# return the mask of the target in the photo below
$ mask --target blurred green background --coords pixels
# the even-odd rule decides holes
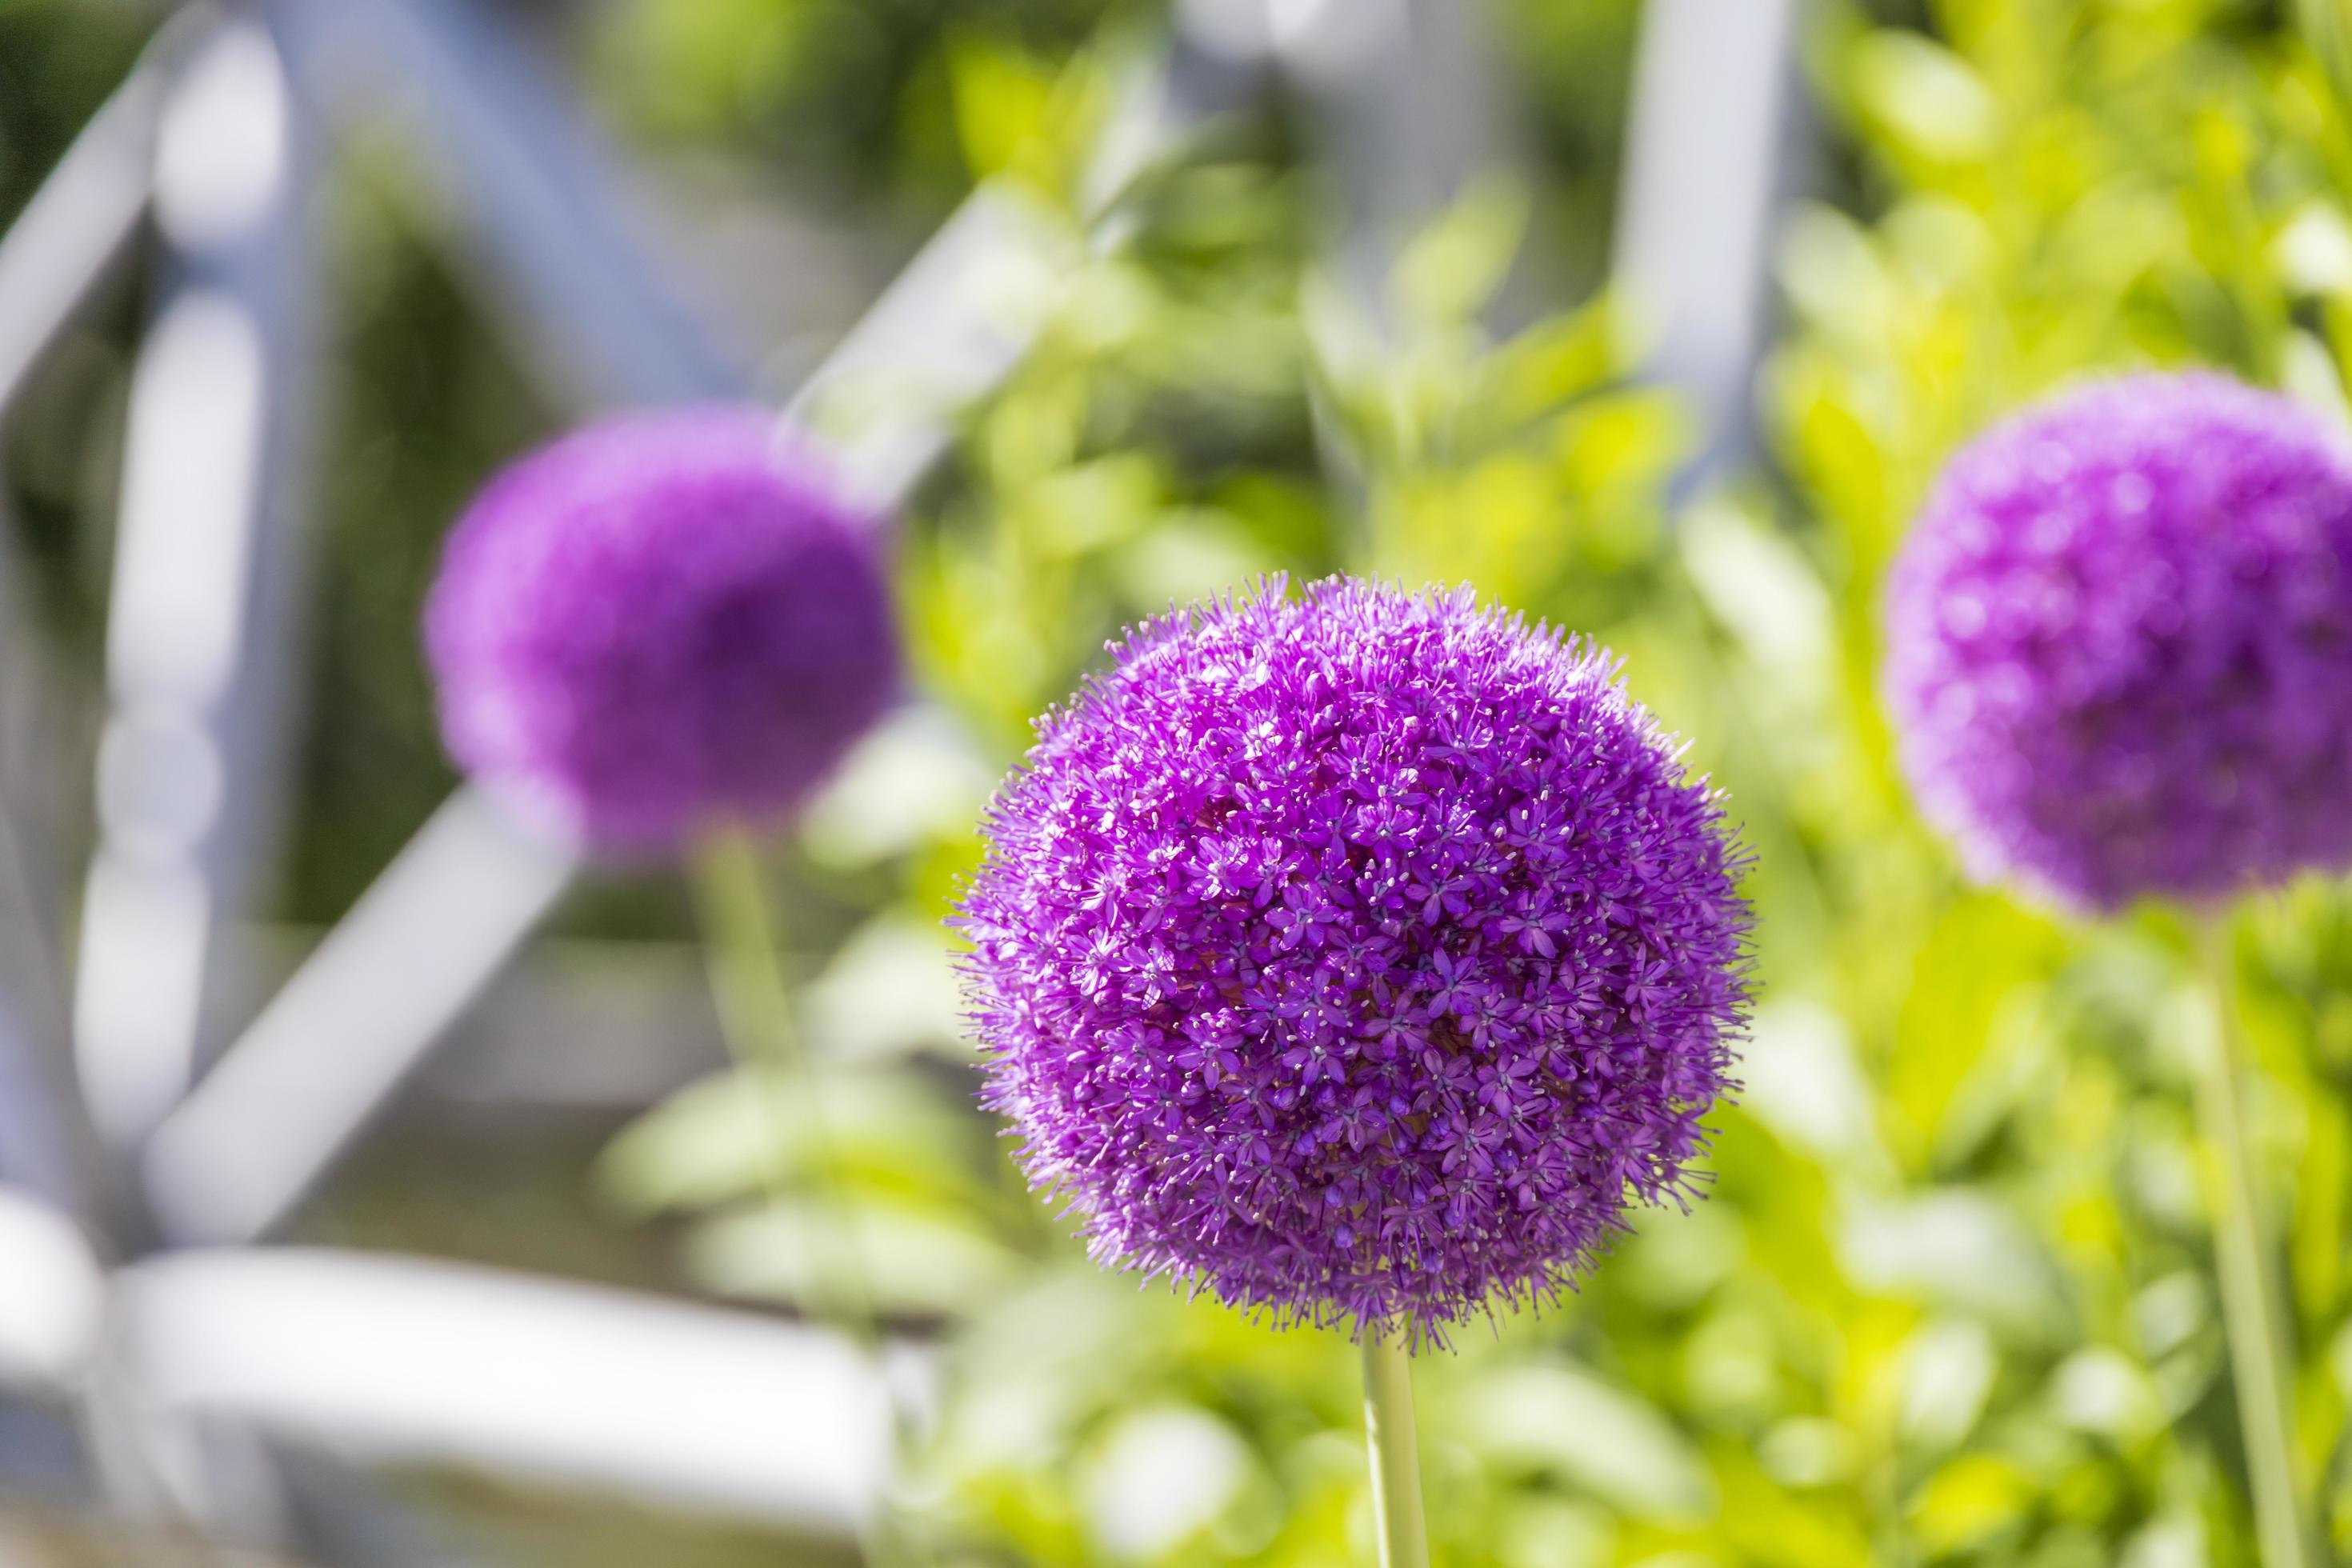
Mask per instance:
[[[1473,186],[1397,258],[1380,332],[1320,266],[1329,205],[1296,107],[1270,101],[1141,192],[1133,243],[1076,269],[1012,381],[958,416],[955,454],[901,520],[898,583],[921,689],[951,717],[898,723],[868,745],[777,857],[805,1022],[824,1062],[832,1137],[785,1125],[786,1194],[757,1085],[719,1071],[647,1109],[495,1117],[414,1103],[302,1216],[305,1238],[446,1253],[794,1311],[816,1292],[843,1191],[864,1268],[895,1321],[940,1343],[944,1392],[906,1499],[951,1563],[1337,1564],[1370,1555],[1354,1353],[1339,1335],[1272,1331],[1096,1271],[1019,1183],[977,1111],[940,921],[978,854],[971,824],[992,782],[1123,622],[1273,571],[1456,582],[1598,637],[1729,795],[1754,850],[1759,997],[1740,1102],[1721,1111],[1709,1202],[1648,1216],[1580,1293],[1423,1363],[1418,1381],[1437,1560],[1458,1568],[1977,1563],[2185,1568],[2254,1561],[2183,1058],[2184,932],[2160,910],[2095,928],[1967,883],[1911,813],[1876,697],[1876,582],[1937,463],[1990,415],[2063,379],[2128,364],[2210,362],[2341,411],[2352,286],[2352,119],[2328,22],[2254,0],[1826,0],[1804,19],[1805,164],[1773,229],[1773,338],[1756,380],[1754,453],[1695,487],[1675,482],[1698,437],[1672,393],[1635,378],[1642,334],[1603,289],[1641,5],[1634,0],[1491,0],[1499,84],[1525,152],[1517,181]],[[1068,205],[1127,43],[1159,25],[1155,7],[1066,0],[613,0],[537,9],[541,30],[655,183],[771,207],[832,238],[836,294],[799,327],[821,344],[976,181],[1001,176]],[[572,416],[541,398],[453,275],[395,147],[347,150],[328,214],[334,313],[300,786],[271,917],[296,931],[336,919],[454,781],[435,741],[413,627],[442,529],[495,465]],[[2251,904],[2235,932],[2261,1079],[2254,1106],[2296,1312],[2300,1430],[2338,1547],[2351,1550],[2352,895],[2317,882]],[[128,358],[142,320],[137,286],[115,293],[45,370],[5,435],[7,509],[63,664],[95,669]],[[94,0],[0,0],[0,216],[13,211],[136,53],[152,16]],[[613,1525],[588,1501],[426,1475],[407,1494],[531,1562],[792,1561],[675,1520]],[[683,891],[654,875],[604,879],[566,905],[558,942],[672,952],[693,937]],[[814,352],[790,341],[738,345],[784,386]],[[1516,270],[1538,301],[1503,333],[1486,307]]]

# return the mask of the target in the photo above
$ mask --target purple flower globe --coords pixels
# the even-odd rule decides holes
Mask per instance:
[[[772,414],[723,405],[626,416],[583,428],[520,460],[490,483],[453,531],[424,623],[446,746],[470,776],[593,847],[625,854],[668,849],[704,826],[773,819],[799,802],[894,699],[898,664],[888,594],[870,521],[843,503],[808,453],[780,442]]]
[[[989,809],[990,854],[964,904],[973,1020],[987,1056],[985,1100],[1015,1122],[1032,1181],[1071,1199],[1098,1261],[1203,1282],[1232,1304],[1276,1316],[1442,1340],[1446,1324],[1570,1284],[1621,1225],[1628,1203],[1685,1194],[1742,1022],[1747,916],[1719,799],[1618,683],[1606,656],[1455,595],[1409,595],[1335,578],[1287,599],[1282,586],[1148,623],[1114,647],[1115,666],[1041,721],[1038,743]]]
[[[1888,584],[1886,683],[1906,766],[1929,818],[1954,836],[1977,875],[2011,874],[2085,910],[2111,910],[2146,895],[2209,901],[2309,868],[2342,868],[2352,857],[2352,458],[2336,432],[2299,403],[2209,374],[2136,375],[2072,391],[1992,428],[1953,458],[1905,546]]]

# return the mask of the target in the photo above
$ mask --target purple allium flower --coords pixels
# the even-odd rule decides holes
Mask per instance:
[[[974,1023],[988,1055],[986,1101],[1015,1121],[1032,1180],[1071,1197],[1097,1260],[1195,1279],[1247,1310],[1428,1334],[1498,1302],[1543,1298],[1575,1277],[1619,1226],[1627,1203],[1684,1194],[1741,1024],[1748,920],[1720,804],[1593,649],[1476,605],[1468,594],[1412,595],[1335,578],[1289,600],[1280,587],[1149,623],[1114,648],[1115,667],[1041,722],[1039,742],[989,811],[992,850],[963,910]]]
[[[1889,580],[1886,681],[1906,767],[1929,817],[1957,837],[1977,875],[2012,871],[2079,906],[2110,910],[2145,894],[2210,900],[2352,858],[2352,456],[2323,420],[2292,400],[2209,374],[2134,375],[2071,392],[1992,428],[1950,461]]]
[[[666,848],[712,820],[772,818],[798,802],[893,700],[898,667],[892,612],[871,526],[834,495],[809,455],[780,443],[772,414],[722,405],[625,416],[581,429],[511,466],[481,494],[451,535],[425,613],[426,650],[438,680],[444,740],[467,772],[597,847],[622,852]]]

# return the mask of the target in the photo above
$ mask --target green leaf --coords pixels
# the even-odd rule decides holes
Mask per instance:
[[[894,1316],[958,1317],[976,1310],[1018,1275],[1020,1258],[976,1225],[938,1212],[863,1198],[841,1205],[827,1197],[772,1203],[703,1221],[690,1231],[686,1243],[687,1264],[695,1277],[720,1293],[823,1311],[845,1302],[869,1301],[875,1310]]]
[[[1248,1444],[1227,1422],[1195,1405],[1147,1406],[1123,1414],[1105,1435],[1077,1480],[1090,1535],[1112,1559],[1128,1562],[1159,1561],[1195,1542],[1238,1501],[1257,1467]]]
[[[1945,912],[1917,958],[1897,1019],[1895,1039],[1886,1065],[1886,1087],[1902,1153],[1916,1165],[1948,1164],[1962,1157],[1985,1127],[1970,1123],[1962,1090],[1979,1073],[1999,1077],[2009,1066],[2006,1054],[2021,1048],[2023,1035],[2035,1027],[2032,990],[2052,975],[2065,949],[2055,929],[2003,897],[1979,894],[1958,900]]]
[[[1530,200],[1524,184],[1510,177],[1489,175],[1467,184],[1444,213],[1409,243],[1397,262],[1390,284],[1391,304],[1401,317],[1425,329],[1446,327],[1469,321],[1489,302],[1509,270],[1526,229]]]
[[[1848,1278],[1866,1290],[1987,1318],[2021,1341],[2046,1341],[2068,1331],[2067,1312],[2054,1267],[2013,1213],[1986,1193],[1945,1187],[1904,1199],[1858,1204],[1840,1229],[1837,1247]]]
[[[1635,1395],[1611,1386],[1580,1370],[1554,1363],[1521,1363],[1487,1373],[1458,1394],[1445,1423],[1449,1431],[1491,1464],[1552,1471],[1637,1517],[1681,1526],[1702,1522],[1716,1508],[1716,1488],[1697,1452],[1672,1423]]]
[[[1923,1545],[1932,1552],[1953,1552],[1977,1543],[2019,1521],[2035,1492],[2032,1482],[2014,1462],[1987,1455],[1969,1455],[1953,1460],[1933,1475],[1914,1506],[1913,1518]]]
[[[798,1074],[737,1071],[699,1081],[638,1120],[612,1142],[598,1163],[599,1185],[627,1212],[639,1215],[710,1207],[783,1186],[835,1179],[908,1194],[928,1194],[946,1202],[962,1202],[990,1168],[982,1131],[935,1091],[901,1074],[825,1072],[821,1079],[821,1101],[813,1106]]]
[[[836,1057],[872,1058],[929,1051],[963,1064],[971,1057],[961,984],[950,946],[954,937],[943,924],[919,912],[889,910],[856,930],[807,987],[805,1010],[811,1034]]]
[[[1965,163],[1982,157],[1992,148],[2001,121],[2001,105],[1965,59],[1921,34],[1888,28],[1869,34],[1857,45],[1852,63],[1856,91],[1863,104],[1908,151],[1936,163]]]
[[[858,743],[801,817],[798,839],[813,860],[839,870],[863,868],[938,839],[967,837],[996,780],[995,771],[971,738],[936,710],[910,708],[877,728]]]
[[[1012,168],[1045,127],[1053,94],[1052,74],[1026,52],[1003,41],[968,34],[949,48],[948,61],[957,136],[973,175],[983,177]]]
[[[1477,414],[1485,427],[1500,437],[1601,386],[1626,367],[1631,356],[1624,342],[1624,326],[1612,301],[1605,298],[1582,308],[1537,322],[1496,349],[1477,369],[1484,402]]]

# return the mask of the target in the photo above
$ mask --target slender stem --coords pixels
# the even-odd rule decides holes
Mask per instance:
[[[784,1200],[793,1193],[786,1131],[797,1115],[807,1164],[815,1172],[823,1209],[811,1229],[820,1251],[811,1259],[808,1312],[850,1337],[872,1359],[889,1402],[892,1473],[899,1473],[911,1442],[908,1412],[890,1384],[885,1336],[855,1229],[856,1217],[835,1165],[824,1117],[822,1078],[799,1036],[780,956],[780,920],[765,887],[759,846],[749,835],[730,826],[709,834],[692,858],[692,880],[712,986],[727,1043],[767,1123],[764,1182],[772,1200]],[[917,1531],[885,1499],[882,1512],[859,1528],[860,1560],[873,1564],[912,1563],[929,1556]]]
[[[2307,1568],[2314,1563],[2294,1428],[2288,1317],[2267,1246],[2242,1093],[2246,1065],[2234,1005],[2234,973],[2225,922],[2218,915],[2201,921],[2199,936],[2205,1020],[2197,1066],[2197,1102],[2202,1131],[2221,1184],[2214,1239],[2225,1326],[2263,1568]]]
[[[809,1308],[817,1316],[873,1350],[882,1338],[852,1230],[854,1214],[841,1191],[825,1135],[821,1078],[799,1037],[780,958],[778,918],[764,886],[758,846],[739,828],[715,830],[701,843],[692,863],[698,910],[705,932],[707,960],[726,1040],[769,1125],[764,1145],[772,1152],[762,1174],[772,1198],[783,1199],[793,1193],[787,1130],[798,1120],[807,1163],[825,1192],[824,1214],[812,1230],[828,1250],[812,1269]]]
[[[1366,1423],[1380,1568],[1427,1568],[1430,1563],[1422,1494],[1417,1440],[1410,1381],[1410,1352],[1403,1334],[1381,1338],[1367,1328],[1363,1334]]]

